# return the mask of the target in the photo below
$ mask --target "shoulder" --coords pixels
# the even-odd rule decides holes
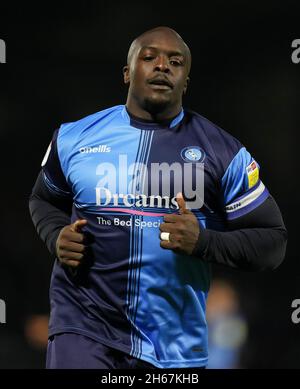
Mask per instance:
[[[192,125],[194,131],[197,131],[205,144],[205,146],[208,151],[215,159],[220,167],[222,166],[222,170],[226,168],[231,161],[238,153],[244,147],[242,143],[236,138],[231,134],[214,123],[205,117],[194,111],[190,110],[185,110],[186,116],[187,121]]]
[[[92,142],[97,139],[100,132],[111,122],[117,120],[121,120],[121,113],[123,109],[123,106],[113,106],[115,107],[108,108],[92,114],[73,122],[64,123],[59,127],[56,141],[58,154],[62,164],[66,164],[66,160],[70,158],[82,143],[87,141]]]
[[[231,134],[214,123],[205,117],[194,111],[190,110],[185,110],[188,119],[195,123],[201,129],[214,145],[215,147],[219,145],[225,146],[229,148],[234,150],[239,149],[243,146],[240,141]]]
[[[70,137],[74,136],[77,138],[90,129],[94,126],[100,127],[117,116],[121,114],[124,106],[122,105],[117,105],[97,112],[84,117],[76,121],[61,124],[61,125],[58,131],[58,138],[65,137],[65,136]]]

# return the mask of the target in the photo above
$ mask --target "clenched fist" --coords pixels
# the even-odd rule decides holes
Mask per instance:
[[[82,262],[84,257],[85,248],[84,241],[84,234],[81,229],[87,224],[87,220],[81,219],[74,222],[73,224],[65,226],[60,232],[56,242],[56,251],[59,261],[63,264],[73,268],[77,268]]]
[[[160,233],[160,246],[165,249],[169,249],[184,254],[191,255],[194,249],[198,239],[200,230],[198,221],[195,215],[191,211],[186,208],[185,202],[181,193],[179,193],[176,198],[179,208],[179,214],[169,214],[164,217],[164,222],[160,226],[161,235]],[[170,240],[163,240],[167,238]]]

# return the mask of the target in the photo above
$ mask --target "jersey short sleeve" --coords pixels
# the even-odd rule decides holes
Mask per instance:
[[[246,149],[245,147],[241,147],[229,164],[222,178],[222,188],[224,205],[227,219],[230,220],[240,217],[248,213],[263,203],[268,196],[269,192],[260,179],[260,166]]]
[[[66,179],[62,170],[57,148],[57,140],[59,129],[57,129],[54,133],[51,141],[46,152],[41,165],[42,166],[44,182],[50,191],[57,196],[62,197],[67,197],[71,196],[71,191]]]

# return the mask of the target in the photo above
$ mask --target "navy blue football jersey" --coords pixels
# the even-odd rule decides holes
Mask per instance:
[[[57,261],[54,266],[50,290],[51,311],[50,324],[50,335],[66,332],[82,334],[106,345],[120,350],[162,368],[191,367],[206,366],[208,357],[207,348],[206,300],[210,282],[210,269],[208,264],[196,257],[182,255],[160,247],[159,226],[167,213],[179,213],[175,194],[182,192],[202,228],[225,231],[227,221],[246,214],[261,204],[268,197],[268,192],[259,177],[259,165],[238,140],[197,113],[182,109],[178,116],[169,123],[161,124],[137,120],[130,115],[123,104],[96,113],[75,122],[63,124],[55,133],[42,164],[45,183],[54,196],[73,199],[71,222],[85,218],[88,222],[83,231],[89,236],[88,269],[82,276],[80,281]]]

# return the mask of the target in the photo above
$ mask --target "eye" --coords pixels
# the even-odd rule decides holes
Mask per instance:
[[[171,59],[170,62],[171,65],[176,66],[182,66],[182,62],[179,60],[175,59]]]
[[[150,61],[154,59],[154,56],[148,55],[146,57],[145,55],[143,59],[145,60],[143,61]]]

